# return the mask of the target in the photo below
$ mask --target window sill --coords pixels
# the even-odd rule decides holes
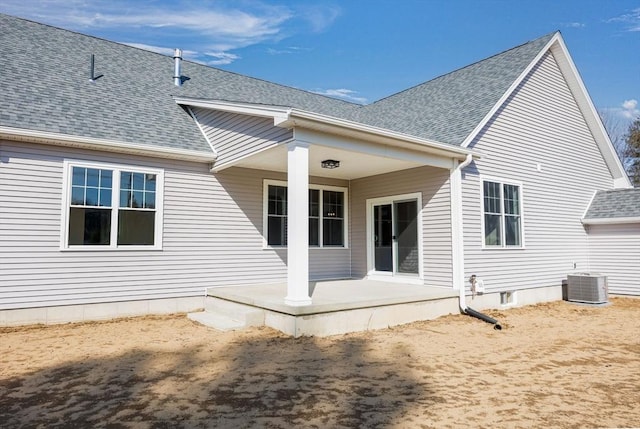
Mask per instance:
[[[134,251],[138,252],[143,251],[151,251],[155,252],[164,250],[163,248],[158,246],[121,246],[117,247],[105,246],[73,246],[69,247],[61,247],[59,251],[66,252],[121,252]]]
[[[487,246],[483,245],[481,250],[501,250],[499,251],[508,250],[525,250],[525,246]]]

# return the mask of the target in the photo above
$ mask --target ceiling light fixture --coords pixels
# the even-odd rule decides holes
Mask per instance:
[[[340,165],[340,161],[329,159],[321,161],[321,164],[322,168],[333,169],[338,168]]]

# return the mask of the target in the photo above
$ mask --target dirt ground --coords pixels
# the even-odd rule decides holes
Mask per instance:
[[[272,428],[313,427],[455,428],[464,427],[512,428],[533,427],[577,428],[640,427],[640,299],[616,298],[610,306],[597,308],[558,302],[488,313],[501,321],[505,329],[498,331],[482,321],[459,315],[377,331],[322,338],[290,338],[266,327],[238,332],[219,332],[193,323],[183,315],[123,319],[109,322],[11,328],[0,328],[0,427],[133,427],[137,428],[186,427]]]

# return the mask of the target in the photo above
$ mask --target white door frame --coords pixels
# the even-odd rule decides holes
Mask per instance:
[[[370,199],[366,199],[366,235],[367,257],[367,279],[405,283],[424,284],[423,279],[423,246],[422,231],[423,227],[422,222],[422,194],[418,192]],[[376,271],[374,263],[374,255],[375,249],[373,241],[373,220],[374,206],[386,204],[391,204],[408,200],[417,200],[417,230],[418,256],[419,260],[418,265],[418,274],[405,274],[401,273]],[[395,250],[393,256],[395,259],[396,253]],[[396,263],[394,260],[394,268]]]

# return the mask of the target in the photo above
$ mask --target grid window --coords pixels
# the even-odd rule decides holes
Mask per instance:
[[[271,186],[270,184],[268,191],[268,244],[274,246],[283,246],[287,244],[287,188],[283,186]]]
[[[159,176],[156,172],[150,172],[122,170],[116,167],[94,167],[66,164],[70,183],[66,228],[66,246],[100,246],[113,247],[133,245],[146,246],[155,246],[158,241],[156,224],[157,210],[156,205]]]
[[[323,193],[323,244],[326,246],[344,246],[344,192],[328,191],[324,190]]]
[[[491,181],[483,181],[483,205],[484,239],[485,246],[508,247],[522,247],[522,228],[520,186],[516,185]]]
[[[309,246],[320,247],[344,247],[345,225],[345,192],[318,188],[309,189]],[[287,209],[288,205],[287,187],[283,185],[276,185],[268,184],[267,188],[266,201],[267,210],[266,217],[266,232],[267,244],[271,246],[287,246]]]

